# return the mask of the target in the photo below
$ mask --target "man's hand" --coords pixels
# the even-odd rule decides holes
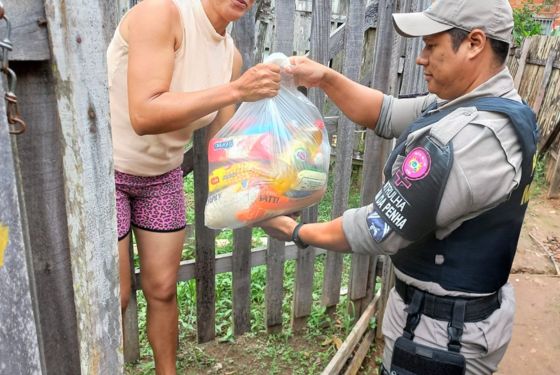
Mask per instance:
[[[279,65],[273,64],[261,64],[256,65],[249,69],[238,79],[233,82],[234,87],[238,92],[239,101],[246,102],[251,102],[266,98],[274,97],[278,94],[281,78]]]
[[[291,241],[291,236],[295,227],[296,227],[297,223],[291,216],[279,216],[272,218],[268,219],[255,224],[253,225],[260,227],[270,236],[278,240],[283,241]]]

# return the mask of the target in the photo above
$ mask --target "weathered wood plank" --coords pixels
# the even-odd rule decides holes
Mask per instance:
[[[251,266],[250,268],[252,229],[248,228],[234,230],[234,246],[232,258],[233,317],[235,335],[241,335],[246,332],[250,331],[251,327],[250,317],[251,297]]]
[[[40,326],[36,320],[31,297],[35,295],[32,277],[33,273],[29,251],[25,246],[24,239],[24,228],[22,228],[22,217],[17,184],[18,179],[9,136],[5,104],[3,99],[0,104],[0,302],[0,368],[2,373],[11,374],[37,374],[46,373],[41,362],[40,343],[37,330]],[[0,93],[3,98],[4,90],[0,88]]]
[[[140,343],[138,321],[137,287],[135,275],[134,258],[134,251],[132,241],[132,232],[129,245],[129,255],[131,282],[131,291],[128,305],[123,316],[123,332],[124,354],[124,358],[125,362],[136,362],[140,357]]]
[[[558,153],[556,157],[556,160],[553,169],[552,177],[551,178],[548,192],[547,193],[547,198],[551,199],[560,197],[560,153]]]
[[[215,274],[233,272],[233,253],[230,253],[217,255],[215,261]],[[195,278],[195,272],[196,260],[190,260],[182,261],[178,273],[178,281],[187,281]],[[266,265],[267,249],[265,248],[251,250],[249,263],[251,268],[264,265]],[[293,244],[289,243],[285,248],[285,256],[284,261],[297,259],[298,253],[297,247]],[[135,276],[137,290],[141,290],[141,274],[139,269],[136,269]],[[315,248],[314,251],[314,256],[326,254],[326,250]]]
[[[68,232],[74,287],[74,303],[76,307],[81,372],[85,374],[92,373],[121,373],[123,368],[121,314],[119,304],[118,260],[115,206],[115,195],[110,128],[105,52],[112,32],[103,26],[108,24],[113,28],[118,13],[115,4],[102,1],[68,0],[63,2],[45,0],[45,8],[52,48],[52,62],[56,86],[58,114],[62,133],[63,160]]]
[[[370,349],[375,337],[375,330],[369,329],[365,334],[358,348],[353,355],[350,363],[344,374],[345,375],[354,375],[358,374],[360,368],[366,356]]]
[[[312,295],[313,289],[313,280],[315,257],[315,251],[312,249],[298,249],[298,253],[296,265],[295,286],[292,313],[292,331],[296,333],[301,332],[306,326],[307,318],[311,312],[313,301]],[[323,1],[318,0],[314,0],[312,4],[313,8],[311,28],[310,57],[314,60],[324,65],[328,65],[328,43],[330,28],[331,7]],[[311,101],[319,110],[322,114],[324,103],[325,95],[323,91],[314,88],[308,91],[308,96]],[[318,206],[316,205],[303,211],[302,220],[305,222],[317,222]]]
[[[373,300],[368,305],[364,312],[354,326],[350,333],[322,373],[324,375],[338,374],[341,370],[357,344],[363,336],[365,331],[368,329],[370,320],[376,312],[377,308],[377,303],[381,296],[381,292],[378,292]]]
[[[313,289],[313,283],[315,256],[315,248],[311,247],[306,249],[297,249],[297,257],[295,275],[295,284],[292,314],[292,321],[291,323],[293,333],[301,332],[306,326],[307,318],[311,313],[313,301],[312,295]],[[303,222],[316,222],[318,213],[318,206],[316,205],[303,211],[302,218]]]
[[[284,264],[285,242],[270,238],[267,245],[266,268],[266,277],[267,281],[265,290],[266,312],[265,311],[267,331],[270,333],[276,333],[282,330],[282,311],[283,291],[284,269]]]
[[[196,254],[196,265],[195,272],[196,276],[197,302],[197,324],[198,342],[201,343],[213,340],[215,336],[215,244],[215,232],[204,225],[204,211],[208,193],[208,170],[207,147],[206,137],[207,131],[206,127],[195,131],[193,139],[194,149],[194,169],[195,199],[195,232]]]
[[[344,39],[346,24],[342,24],[341,26],[334,30],[331,34],[329,38],[329,59],[333,58],[344,49]],[[371,2],[362,13],[364,17],[363,27],[364,31],[370,28],[374,28],[377,26],[378,14],[378,2]]]
[[[523,43],[521,55],[517,69],[514,79],[514,86],[518,89],[519,89],[527,61],[527,59],[529,52],[533,39],[531,38],[526,38]]]
[[[394,270],[390,257],[388,255],[384,255],[379,258],[382,258],[382,286],[380,292],[381,292],[380,307],[378,317],[376,335],[377,339],[382,337],[382,320],[384,314],[390,291],[393,288],[395,279]]]
[[[277,332],[282,329],[282,311],[285,243],[271,238],[270,238],[267,245],[267,281],[265,293],[266,303],[266,324],[268,332]],[[275,28],[273,46],[273,52],[281,52],[288,56],[293,55],[293,37],[295,10],[295,2],[289,1],[276,2],[275,17]]]
[[[352,169],[352,157],[355,126],[346,116],[342,115],[337,131],[336,146],[336,166],[333,196],[333,204],[331,216],[335,218],[341,216],[347,206]],[[365,2],[361,0],[350,0],[347,20],[346,24],[344,50],[345,52],[342,73],[347,77],[355,81],[359,80],[363,41],[364,35],[363,30]],[[339,302],[342,271],[342,255],[332,252],[327,254],[322,301],[328,307],[334,306]]]
[[[241,335],[251,330],[250,312],[251,302],[251,269],[250,265],[252,230],[249,228],[243,228],[234,231],[234,248],[232,258],[232,284],[233,322],[233,330],[235,335]],[[243,71],[254,65],[255,27],[255,16],[258,8],[255,6],[239,20],[234,23],[232,34],[233,39],[243,58]]]
[[[234,23],[231,35],[235,42],[235,44],[242,56],[243,60],[243,66],[242,71],[246,70],[255,64],[254,58],[255,38],[255,14],[257,10],[257,6],[253,6],[250,11],[246,13],[243,17]]]
[[[552,66],[555,59],[559,52],[555,50],[550,50],[545,66],[541,83],[535,101],[533,105],[533,109],[537,116],[538,117],[546,92],[550,79],[552,71],[553,66]]]
[[[45,363],[47,371],[55,373],[80,373],[80,360],[70,251],[69,246],[65,199],[62,151],[60,145],[61,129],[58,125],[56,94],[54,88],[55,82],[48,62],[12,62],[11,65],[18,75],[17,91],[20,111],[28,126],[26,132],[16,138],[20,159],[20,168],[25,199],[25,211],[29,228],[34,228],[29,243],[33,259],[33,267],[36,286],[40,321],[43,333],[41,340],[45,351]]]
[[[4,10],[12,26],[11,40],[13,44],[13,50],[10,54],[10,61],[33,61],[47,60],[51,57],[47,32],[47,23],[43,1],[39,0],[4,0]],[[0,24],[0,32],[3,38],[7,37],[7,31],[4,20]]]
[[[288,56],[293,55],[294,33],[295,1],[277,1],[275,11],[275,27],[273,44],[272,48],[272,52],[281,52]]]
[[[331,7],[323,1],[319,0],[313,0],[313,6],[310,41],[310,58],[324,65],[327,65],[329,60],[329,39],[330,29]],[[308,98],[319,110],[322,114],[324,103],[325,95],[323,91],[316,88],[313,88],[308,91]]]

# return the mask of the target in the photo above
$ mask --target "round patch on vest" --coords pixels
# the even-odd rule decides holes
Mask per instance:
[[[431,162],[430,156],[427,150],[421,147],[417,147],[408,153],[402,165],[403,172],[409,179],[414,180],[418,180],[423,178],[429,173]]]

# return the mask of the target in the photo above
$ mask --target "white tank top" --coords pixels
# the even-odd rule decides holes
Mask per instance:
[[[163,174],[181,165],[185,146],[192,136],[192,130],[208,125],[216,116],[215,112],[193,122],[191,130],[183,129],[163,134],[138,136],[132,127],[129,116],[127,87],[128,45],[119,32],[120,23],[107,49],[108,76],[114,164],[115,169],[121,172],[139,176],[154,176]],[[203,90],[229,82],[232,74],[234,46],[231,36],[227,33],[223,36],[217,33],[207,16],[199,0],[173,0],[179,9],[183,28],[183,37],[182,44],[175,54],[174,68],[170,88],[170,92],[189,92]]]

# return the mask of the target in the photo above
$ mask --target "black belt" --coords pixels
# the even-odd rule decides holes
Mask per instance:
[[[499,293],[497,292],[487,296],[479,297],[443,297],[434,295],[407,284],[396,277],[395,288],[407,306],[411,302],[414,292],[418,291],[424,294],[423,304],[420,313],[437,320],[446,321],[451,321],[453,308],[456,301],[461,300],[466,301],[465,314],[464,322],[476,322],[484,320],[490,316],[496,309],[500,308]]]

